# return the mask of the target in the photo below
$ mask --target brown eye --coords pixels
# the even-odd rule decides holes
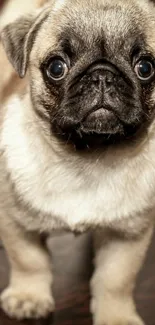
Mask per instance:
[[[59,58],[53,58],[49,63],[47,67],[46,68],[46,72],[48,79],[55,81],[58,81],[63,79],[66,75],[68,71],[68,68],[66,63],[63,59]]]
[[[152,81],[153,78],[155,74],[155,69],[153,60],[149,59],[144,59],[146,58],[139,60],[136,64],[134,69],[136,73],[138,78],[143,82],[148,82]]]

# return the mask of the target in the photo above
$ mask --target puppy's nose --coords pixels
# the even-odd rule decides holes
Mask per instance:
[[[105,71],[103,72],[99,71],[95,71],[92,75],[92,81],[95,86],[100,88],[101,87],[108,88],[112,86],[113,83],[114,85],[115,77],[112,73],[108,71],[109,72]]]
[[[112,64],[104,63],[98,63],[100,64],[96,64],[90,67],[88,70],[89,75],[91,75],[92,82],[93,82],[95,86],[100,88],[102,85],[102,87],[104,86],[107,88],[111,87],[114,83],[116,79],[116,76],[119,74],[117,70]]]

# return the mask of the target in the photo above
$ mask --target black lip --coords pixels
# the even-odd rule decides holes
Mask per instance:
[[[106,146],[125,143],[132,140],[133,139],[139,134],[139,136],[143,135],[144,128],[134,128],[131,124],[128,129],[125,128],[122,123],[119,123],[119,124],[118,128],[111,129],[107,130],[102,130],[102,131],[98,133],[97,130],[89,128],[82,123],[79,123],[65,130],[59,126],[55,124],[54,128],[53,129],[56,133],[56,137],[61,138],[59,139],[63,140],[69,144],[73,145],[76,149],[81,150],[88,150],[93,149],[102,148]]]
[[[82,122],[85,122],[88,117],[93,113],[103,109],[104,110],[111,112],[113,111],[108,108],[103,106],[96,106],[94,107],[88,111],[85,115],[82,120]]]

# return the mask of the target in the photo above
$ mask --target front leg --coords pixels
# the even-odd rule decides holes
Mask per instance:
[[[152,229],[150,229],[140,238],[129,240],[119,238],[113,235],[111,237],[106,238],[102,232],[96,232],[94,235],[96,255],[95,260],[95,272],[92,279],[91,285],[92,293],[91,310],[93,314],[94,325],[145,325],[139,316],[138,317],[133,299],[133,291],[135,284],[136,276],[142,264],[152,233]]]
[[[38,235],[33,233],[28,233],[14,223],[14,221],[10,221],[3,223],[0,222],[0,236],[6,249],[11,267],[10,282],[7,288],[1,293],[1,304],[3,309],[10,317],[14,317],[18,319],[27,318],[35,318],[44,317],[54,309],[54,301],[51,293],[52,273],[51,275],[50,259],[48,253],[42,244]]]

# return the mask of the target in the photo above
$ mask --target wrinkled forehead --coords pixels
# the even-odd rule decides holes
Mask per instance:
[[[37,56],[37,60],[41,60],[54,50],[60,50],[63,45],[71,51],[77,51],[83,53],[96,48],[100,46],[104,51],[104,48],[114,54],[117,51],[124,51],[129,52],[133,46],[138,45],[152,46],[151,51],[155,53],[155,44],[152,31],[155,27],[154,19],[148,11],[139,6],[136,2],[132,1],[100,0],[83,1],[83,0],[59,0],[56,4],[49,12],[46,16],[38,33],[32,53]]]

